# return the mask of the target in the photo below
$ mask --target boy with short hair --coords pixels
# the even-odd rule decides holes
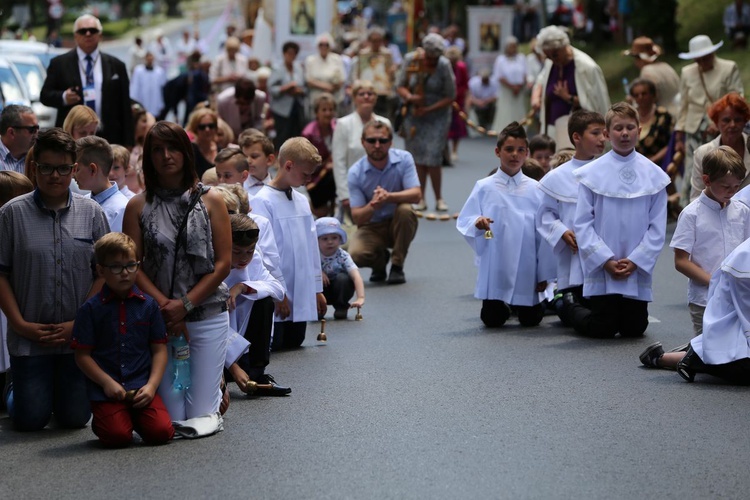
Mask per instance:
[[[280,254],[281,268],[286,288],[286,295],[276,306],[275,330],[273,342],[273,350],[299,347],[305,339],[306,321],[316,321],[319,313],[326,314],[326,301],[323,294],[321,271],[315,226],[308,199],[293,189],[306,184],[322,160],[316,148],[306,138],[296,137],[286,140],[279,151],[279,170],[277,176],[253,198],[254,212],[264,216],[270,221]]]
[[[122,447],[131,444],[134,429],[147,444],[163,444],[172,439],[174,432],[169,413],[157,392],[167,364],[166,329],[159,306],[153,298],[143,293],[134,283],[140,262],[136,261],[136,250],[134,241],[124,233],[112,232],[99,239],[94,247],[97,261],[97,271],[105,283],[100,292],[81,306],[76,317],[72,345],[75,350],[75,359],[78,366],[88,378],[87,390],[93,413],[92,429],[106,447]]]
[[[568,124],[569,136],[576,149],[572,159],[549,172],[540,182],[539,187],[544,194],[542,202],[536,215],[537,231],[552,248],[556,258],[557,294],[572,293],[579,302],[583,299],[583,272],[579,256],[574,224],[578,194],[578,181],[573,174],[574,170],[587,164],[603,152],[605,144],[604,130],[606,121],[598,112],[578,110],[571,115]],[[565,324],[565,316],[558,309],[558,313]],[[557,308],[562,307],[558,300],[555,304]]]
[[[109,174],[109,180],[116,183],[121,193],[129,199],[136,195],[127,187],[126,177],[131,167],[130,164],[130,152],[123,146],[116,144],[112,144],[113,162]]]
[[[227,147],[220,151],[215,158],[215,165],[217,177],[220,184],[239,184],[243,186],[249,175],[249,167],[247,159],[240,149],[236,147]]]
[[[364,284],[357,266],[352,259],[349,253],[340,247],[347,242],[347,235],[337,218],[331,217],[323,217],[316,220],[316,228],[322,269],[323,291],[327,302],[334,306],[334,319],[346,319],[350,308],[357,308],[362,307],[365,301],[365,293]],[[349,300],[356,291],[357,300],[350,304]]]
[[[26,431],[40,430],[48,424],[53,412],[59,425],[68,428],[83,428],[91,416],[84,376],[76,365],[69,344],[77,309],[92,295],[98,292],[103,280],[94,276],[94,242],[110,231],[106,217],[100,206],[92,200],[70,192],[70,185],[75,168],[76,144],[72,137],[61,129],[55,128],[40,133],[33,148],[37,187],[33,192],[15,198],[0,208],[0,305],[8,320],[8,346],[14,382],[7,395],[9,414],[16,429]]]
[[[281,301],[284,297],[284,289],[281,283],[273,277],[265,266],[259,251],[256,247],[259,240],[259,228],[247,214],[230,214],[232,229],[232,268],[224,283],[230,288],[230,326],[241,335],[250,344],[247,348],[236,342],[229,343],[227,368],[240,389],[249,394],[247,384],[249,380],[261,385],[253,395],[258,396],[283,396],[291,393],[291,388],[278,385],[270,374],[265,374],[265,368],[269,364],[274,322],[274,301]],[[233,346],[241,347],[243,351],[232,354]]]
[[[554,139],[544,134],[538,134],[529,141],[529,149],[530,157],[538,162],[546,172],[549,172],[551,168],[550,161],[551,157],[555,154],[556,146]]]
[[[272,140],[260,132],[245,135],[243,131],[241,135],[239,144],[243,153],[247,158],[249,170],[249,175],[243,185],[250,197],[256,196],[263,187],[271,182],[271,177],[269,170],[274,164],[276,159],[275,154],[275,150]]]
[[[109,143],[103,138],[96,136],[87,136],[77,140],[77,166],[75,177],[80,188],[91,191],[91,198],[101,206],[105,213],[112,231],[121,232],[125,208],[128,202],[127,197],[120,192],[118,185],[109,179],[109,175],[113,162],[113,154]]]
[[[706,155],[703,162],[703,180],[706,187],[698,197],[681,211],[670,246],[674,249],[676,269],[689,278],[688,293],[688,306],[693,326],[694,337],[703,333],[703,319],[707,304],[710,280],[725,258],[744,241],[750,237],[750,208],[733,198],[746,174],[743,160],[730,146],[721,146]],[[665,353],[659,341],[645,348],[640,358],[644,365],[654,367],[675,368],[683,353]]]
[[[612,147],[611,151],[573,172],[579,184],[574,230],[584,274],[583,295],[590,300],[590,308],[577,303],[574,296],[567,294],[563,297],[566,319],[580,335],[599,338],[612,338],[618,333],[623,337],[641,337],[648,326],[648,302],[652,300],[652,274],[665,238],[667,202],[666,186],[670,183],[669,176],[659,167],[635,150],[640,131],[638,112],[626,102],[613,104],[605,118],[606,133]]]
[[[538,295],[547,287],[546,280],[554,278],[554,267],[550,248],[536,232],[534,218],[542,199],[542,193],[537,187],[538,183],[524,175],[521,170],[528,153],[528,143],[525,131],[517,122],[513,122],[499,134],[495,154],[500,160],[500,167],[496,173],[477,182],[458,217],[457,228],[474,250],[479,260],[479,269],[474,297],[482,299],[481,319],[487,327],[501,327],[511,315],[510,306],[515,306],[520,324],[524,326],[537,326],[541,321],[545,310]]]

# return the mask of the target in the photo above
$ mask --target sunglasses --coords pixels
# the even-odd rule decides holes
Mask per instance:
[[[61,176],[66,176],[70,174],[75,166],[74,164],[66,164],[56,165],[44,164],[35,162],[36,167],[39,173],[46,176],[52,174],[55,170]]]
[[[208,124],[200,124],[197,126],[198,130],[213,130],[217,129],[217,123],[210,123]]]
[[[30,134],[34,134],[38,132],[40,130],[40,126],[38,125],[34,125],[30,126],[11,126],[11,128],[19,130],[25,130],[29,132]]]
[[[76,34],[83,36],[90,35],[88,34],[94,35],[99,34],[100,30],[96,28],[83,28],[76,30]]]
[[[121,274],[125,269],[130,274],[134,273],[139,269],[140,261],[136,262],[130,262],[126,264],[122,265],[118,264],[106,265],[101,266],[107,269],[114,274]]]
[[[378,143],[381,144],[387,144],[391,142],[392,138],[364,138],[363,140],[369,144],[373,144],[373,145]]]

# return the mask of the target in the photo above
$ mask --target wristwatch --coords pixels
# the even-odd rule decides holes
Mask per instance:
[[[182,296],[181,300],[185,309],[188,314],[195,308],[193,304],[190,301],[187,296]]]

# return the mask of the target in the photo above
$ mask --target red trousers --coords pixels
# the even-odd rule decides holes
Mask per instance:
[[[117,401],[91,401],[93,417],[92,428],[104,446],[111,447],[122,447],[127,446],[132,442],[134,429],[141,436],[145,443],[154,445],[167,443],[174,436],[174,429],[172,425],[171,418],[160,396],[157,393],[149,405],[143,408],[134,408],[129,404]]]

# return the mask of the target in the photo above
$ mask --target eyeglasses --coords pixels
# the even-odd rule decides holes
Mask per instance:
[[[91,35],[95,35],[100,33],[100,30],[92,27],[93,28],[83,28],[76,30],[76,34],[83,36],[91,34]]]
[[[329,44],[327,43],[320,43],[319,42],[318,47],[329,47]]]
[[[38,125],[34,125],[30,126],[11,126],[11,128],[21,130],[25,130],[29,132],[30,134],[34,134],[38,132],[40,130],[40,126]]]
[[[373,144],[373,145],[377,143],[382,144],[387,144],[391,142],[393,138],[364,138],[364,141],[368,143],[369,144]]]
[[[198,130],[205,130],[210,129],[212,130],[217,129],[217,123],[210,123],[208,124],[200,124],[197,126]]]
[[[140,265],[140,261],[135,262],[130,262],[126,264],[122,265],[118,264],[106,265],[101,266],[106,268],[114,274],[121,274],[125,269],[130,274],[135,273],[138,269]]]
[[[357,95],[359,97],[370,97],[375,95],[375,93],[371,91],[360,91],[362,92],[358,92]]]
[[[38,171],[41,175],[51,175],[55,170],[61,176],[66,176],[70,174],[75,166],[74,164],[66,164],[56,165],[44,164],[35,162],[36,167]]]

